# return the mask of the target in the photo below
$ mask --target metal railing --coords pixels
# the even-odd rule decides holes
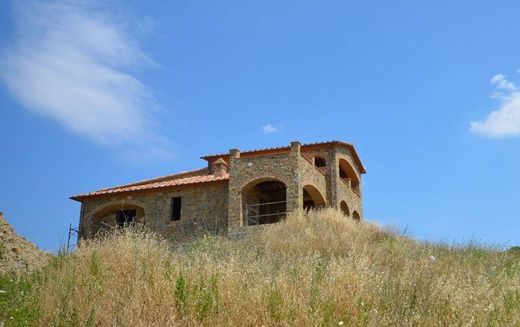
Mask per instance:
[[[246,225],[254,225],[265,224],[279,221],[285,217],[287,213],[286,206],[286,201],[277,201],[273,202],[268,202],[253,204],[247,204],[245,207],[245,221]]]

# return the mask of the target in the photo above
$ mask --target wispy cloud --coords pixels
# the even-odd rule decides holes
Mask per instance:
[[[135,36],[125,26],[124,22],[110,13],[109,8],[94,1],[79,0],[75,1],[26,1],[18,3],[15,7],[16,34],[12,45],[2,54],[0,64],[0,76],[12,96],[24,107],[56,121],[69,130],[102,144],[113,146],[133,146],[144,147],[147,143],[154,152],[160,152],[164,142],[159,135],[151,130],[156,130],[152,112],[158,108],[147,87],[137,76],[136,71],[153,64],[152,60],[141,48]]]
[[[280,127],[274,126],[271,124],[267,124],[263,126],[261,126],[261,128],[264,134],[271,134],[280,131],[281,129]]]
[[[498,138],[520,136],[520,91],[514,83],[508,80],[506,76],[502,74],[497,74],[491,78],[490,82],[494,87],[496,91],[492,94],[492,98],[497,98],[500,102],[499,108],[491,112],[484,120],[471,122],[470,131],[476,134],[494,138]]]

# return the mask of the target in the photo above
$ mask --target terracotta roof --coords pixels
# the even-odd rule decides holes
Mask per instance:
[[[355,149],[353,144],[348,143],[339,141],[326,141],[324,142],[308,143],[300,145],[302,150],[310,150],[314,148],[319,148],[333,146],[340,146],[348,148],[351,152],[356,163],[359,169],[361,174],[367,173]],[[282,147],[275,147],[242,151],[240,152],[240,156],[252,156],[272,153],[273,154],[286,152],[290,150],[290,146],[284,146]],[[227,158],[229,157],[229,153],[225,154],[217,154],[207,155],[200,158],[209,161],[219,157]]]
[[[214,163],[227,165],[227,163],[221,156],[219,159],[214,162]]]
[[[103,189],[89,193],[72,196],[71,199],[79,201],[89,197],[115,194],[148,190],[152,190],[182,186],[224,181],[229,180],[229,173],[218,177],[214,175],[198,175],[186,177],[184,176],[201,171],[207,171],[207,168],[195,171],[176,174],[130,184],[123,185],[115,187]]]

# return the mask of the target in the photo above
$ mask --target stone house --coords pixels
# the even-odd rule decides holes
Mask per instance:
[[[208,155],[200,158],[207,162],[207,167],[200,169],[104,189],[71,197],[71,199],[81,202],[79,235],[87,239],[103,228],[123,227],[129,224],[140,223],[166,237],[181,238],[201,232],[231,233],[246,229],[250,226],[275,223],[284,218],[287,212],[327,206],[338,208],[348,217],[358,220],[363,218],[361,177],[365,170],[352,144],[336,141],[306,144],[295,141],[290,146],[246,151],[234,149],[225,154]]]

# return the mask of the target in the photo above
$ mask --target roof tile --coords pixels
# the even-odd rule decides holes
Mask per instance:
[[[161,181],[137,184],[130,184],[108,189],[103,189],[96,191],[71,197],[72,199],[79,200],[83,198],[100,195],[112,194],[148,190],[166,188],[178,186],[190,185],[229,180],[229,173],[222,176],[208,175],[186,177],[184,178],[179,178]]]

